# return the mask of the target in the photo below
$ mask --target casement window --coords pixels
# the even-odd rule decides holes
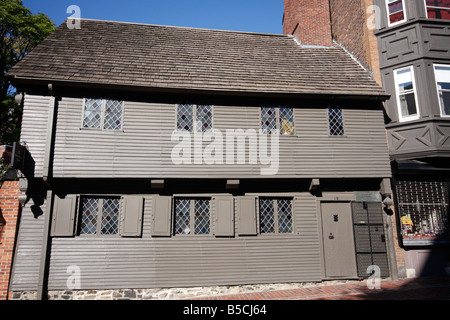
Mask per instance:
[[[427,13],[427,17],[431,19],[437,19],[450,20],[450,0],[425,0],[425,4]]]
[[[419,118],[419,114],[415,82],[414,71],[413,67],[411,66],[405,68],[399,69],[394,71],[394,75],[397,103],[399,115],[399,119],[402,123],[402,121],[414,120]]]
[[[390,27],[403,22],[407,20],[406,16],[405,4],[404,0],[386,0],[387,11],[388,17],[388,24]]]
[[[178,104],[177,109],[177,131],[198,132],[211,132],[213,128],[213,107],[209,105]]]
[[[441,116],[450,116],[450,65],[434,65],[434,69],[437,89],[438,94],[441,113]]]
[[[68,195],[63,198],[55,195],[52,217],[51,236],[56,237],[89,236],[97,236],[101,237],[106,236],[137,237],[142,235],[143,197],[131,195],[121,196],[94,196]]]
[[[295,135],[293,108],[279,107],[261,107],[261,128],[263,133],[267,134],[271,134],[275,130],[279,130],[280,135]]]
[[[292,218],[293,214],[292,199],[274,198],[259,198],[260,230],[261,234],[269,234],[278,233],[276,234],[293,233],[293,227]]]
[[[114,235],[118,234],[119,224],[119,220],[120,198],[81,197],[81,203],[78,235]]]
[[[85,98],[84,100],[82,128],[89,129],[116,130],[122,130],[123,114],[123,108],[124,102],[122,101],[103,99],[99,99]]]
[[[344,128],[343,113],[341,108],[337,107],[328,107],[328,115],[329,131],[329,135],[332,136],[343,136],[344,134]]]
[[[211,215],[210,198],[197,199],[183,198],[175,198],[174,211],[174,217],[175,235],[207,235],[211,233]]]

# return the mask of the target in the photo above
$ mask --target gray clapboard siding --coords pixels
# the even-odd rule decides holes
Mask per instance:
[[[43,213],[40,217],[35,218],[30,208],[35,204],[31,199],[22,210],[20,221],[20,227],[17,238],[11,281],[11,287],[13,291],[32,290],[36,290],[37,288],[41,254],[41,250],[43,235],[46,204],[41,205],[40,207]]]
[[[237,236],[228,238],[220,238],[209,236],[154,238],[150,237],[151,225],[152,197],[145,196],[145,205],[142,238],[90,238],[82,237],[53,239],[50,272],[49,289],[65,289],[69,274],[66,273],[68,267],[74,265],[81,269],[81,289],[124,288],[145,288],[179,286],[226,285],[249,283],[291,282],[300,281],[319,281],[321,277],[321,269],[318,224],[315,198],[308,194],[301,194],[294,202],[295,233],[288,235]]]
[[[82,114],[82,99],[64,98],[59,102],[53,173],[55,178],[81,177],[126,178],[150,177],[155,178],[261,178],[260,168],[269,166],[261,164],[258,157],[258,164],[227,164],[224,151],[224,164],[206,165],[173,165],[171,158],[172,149],[179,142],[171,141],[171,136],[176,124],[176,104],[125,102],[123,131],[108,131],[80,129]],[[373,177],[391,177],[382,111],[370,109],[344,109],[345,137],[329,137],[327,109],[301,107],[294,110],[296,136],[280,136],[280,167],[277,175],[268,177],[284,178]],[[225,135],[225,129],[249,129],[260,130],[260,112],[258,107],[214,106],[214,128],[219,130]],[[35,121],[31,121],[29,111],[25,116],[23,139],[31,141],[31,152],[37,163],[37,173],[42,172],[43,154],[46,135],[34,132]],[[27,97],[25,110],[36,107],[41,112],[40,117],[48,107],[47,98]],[[43,118],[39,125],[43,127]],[[235,160],[237,150],[235,144]]]
[[[21,133],[21,141],[26,143],[29,150],[35,162],[35,177],[42,177],[46,145],[47,143],[47,128],[50,97],[35,96],[29,95],[25,95]]]

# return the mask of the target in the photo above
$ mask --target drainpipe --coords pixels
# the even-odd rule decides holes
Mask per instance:
[[[46,300],[47,298],[48,273],[51,243],[50,234],[50,227],[53,199],[53,192],[50,178],[52,174],[53,151],[54,147],[54,141],[58,100],[54,94],[53,85],[49,84],[48,86],[50,97],[48,117],[45,153],[43,169],[43,182],[48,186],[46,201],[46,208],[44,220],[44,224],[41,251],[40,266],[38,279],[37,296],[37,300]]]

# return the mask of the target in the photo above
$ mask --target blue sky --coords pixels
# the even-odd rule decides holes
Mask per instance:
[[[33,13],[41,12],[47,14],[58,26],[72,15],[66,9],[71,5],[80,6],[82,19],[83,18],[131,22],[164,25],[231,30],[268,33],[282,33],[283,0],[119,0],[23,0],[24,6],[30,8]]]

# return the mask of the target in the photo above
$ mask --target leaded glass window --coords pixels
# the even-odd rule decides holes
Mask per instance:
[[[177,130],[181,131],[194,132],[211,132],[213,128],[213,107],[210,105],[202,105],[184,104],[180,104],[177,108]]]
[[[277,129],[277,125],[276,108],[274,107],[262,107],[261,110],[261,128],[264,134],[269,134],[275,129]]]
[[[102,100],[100,99],[85,99],[85,102],[83,118],[83,128],[99,129],[101,128],[102,110]]]
[[[260,225],[260,230],[261,234],[265,234],[278,233],[278,234],[291,233],[293,232],[293,216],[292,199],[278,198],[277,199],[271,198],[260,198],[259,201]]]
[[[274,132],[274,130],[278,129],[281,135],[295,135],[294,124],[293,108],[279,107],[261,107],[261,126],[262,132],[266,134],[270,134]]]
[[[88,129],[118,130],[122,130],[123,107],[124,101],[98,99],[86,98],[84,101],[83,120],[82,127]]]
[[[177,198],[175,200],[175,235],[206,235],[210,234],[210,199],[199,199]]]
[[[341,109],[337,107],[329,107],[328,110],[329,130],[329,134],[332,136],[340,136],[344,135],[344,125],[343,118],[342,109]]]
[[[280,134],[283,135],[294,135],[294,124],[293,109],[291,108],[286,108],[282,107],[279,109],[280,129]]]
[[[79,234],[82,235],[114,235],[118,234],[119,226],[120,198],[111,198],[89,197],[83,197],[81,203],[80,217]]]

